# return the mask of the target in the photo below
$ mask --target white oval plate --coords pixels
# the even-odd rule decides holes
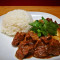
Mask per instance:
[[[11,44],[11,43],[13,39],[13,37],[10,37],[2,33],[1,32],[1,24],[3,16],[0,16],[0,60],[18,60],[15,56],[16,50],[17,52],[17,47],[13,47]],[[33,19],[34,20],[41,19],[42,15],[44,18],[52,18],[54,22],[55,20],[59,23],[60,23],[60,19],[55,16],[48,13],[40,12],[28,12],[32,15]],[[53,57],[49,59],[40,59],[32,57],[33,58],[25,59],[22,60],[60,60],[60,56],[55,56],[57,57]]]

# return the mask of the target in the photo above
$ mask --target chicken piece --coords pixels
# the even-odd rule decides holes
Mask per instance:
[[[17,32],[12,42],[13,47],[14,46],[18,46],[20,42],[24,40],[25,36],[26,33],[22,32],[21,33]]]

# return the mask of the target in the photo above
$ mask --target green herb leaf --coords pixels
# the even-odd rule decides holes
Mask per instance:
[[[57,33],[57,28],[59,27],[58,24],[51,21],[48,22],[43,16],[41,20],[43,20],[44,23],[40,22],[37,20],[29,24],[32,26],[30,30],[35,31],[33,32],[37,33],[37,34],[40,38],[42,35],[47,36],[48,34],[52,35],[56,35]]]
[[[43,16],[42,19],[46,25],[48,22]]]

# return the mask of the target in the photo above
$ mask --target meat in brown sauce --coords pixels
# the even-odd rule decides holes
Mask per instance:
[[[35,56],[33,57],[41,58],[45,57],[46,58],[48,56],[52,55],[53,56],[60,55],[60,44],[58,40],[51,39],[53,38],[50,36],[50,35],[46,37],[44,37],[44,36],[39,38],[36,33],[35,33],[31,31],[27,32],[29,33],[24,33],[20,32],[22,33],[17,33],[14,38],[12,44],[14,46],[18,46],[18,49],[16,53],[16,57],[20,59],[26,58],[25,57],[29,54]]]
[[[46,46],[39,46],[35,49],[34,53],[34,57],[41,58],[41,57],[45,57],[49,54],[47,54],[47,50]]]
[[[47,21],[52,21],[52,19],[50,18],[46,18]]]
[[[20,43],[20,42],[24,40],[25,36],[26,33],[22,32],[21,33],[17,32],[12,42],[13,47],[14,46],[18,46]]]
[[[50,18],[46,18],[46,19],[48,22],[51,21],[53,22],[54,21]],[[54,23],[57,23],[55,20]]]
[[[51,39],[51,42],[49,44],[48,49],[47,53],[48,51],[48,54],[55,56],[60,54],[60,44],[58,40]]]
[[[21,58],[21,59],[24,58],[27,54],[29,54],[29,53],[32,54],[33,53],[33,48],[35,48],[33,47],[34,46],[32,42],[24,41],[19,44],[19,46],[18,46],[18,50],[17,49],[16,56],[17,58]],[[18,53],[20,51],[21,53]],[[18,54],[19,56],[17,56]],[[18,50],[20,50],[18,51]],[[21,54],[22,54],[22,55]],[[21,55],[21,56],[20,56]]]

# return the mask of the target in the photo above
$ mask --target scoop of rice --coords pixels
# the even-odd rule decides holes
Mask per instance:
[[[28,30],[29,30],[31,26],[28,24],[32,22],[32,18],[30,14],[26,11],[18,9],[19,10],[14,10],[9,12],[6,14],[5,15],[2,22],[2,30],[1,31],[6,34],[9,35],[14,35],[18,32],[28,32]]]

